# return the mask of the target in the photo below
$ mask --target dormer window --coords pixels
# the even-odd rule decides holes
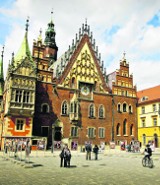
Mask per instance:
[[[148,100],[148,97],[146,96],[142,97],[141,100],[142,102]]]

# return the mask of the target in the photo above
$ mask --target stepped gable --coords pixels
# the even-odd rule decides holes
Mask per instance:
[[[101,55],[102,54],[98,53],[98,46],[95,45],[95,39],[93,39],[93,35],[91,31],[90,33],[90,26],[87,25],[87,20],[85,24],[82,24],[82,28],[79,29],[79,34],[76,34],[76,38],[72,40],[72,44],[66,52],[60,57],[58,59],[51,67],[53,70],[53,78],[57,78],[57,82],[58,84],[62,84],[66,78],[71,69],[76,61],[78,56],[80,55],[81,50],[82,50],[84,45],[87,43],[89,49],[99,76],[102,82],[102,86],[105,91],[108,91],[108,88],[106,82],[106,70],[104,67],[104,63],[105,62],[101,61]]]

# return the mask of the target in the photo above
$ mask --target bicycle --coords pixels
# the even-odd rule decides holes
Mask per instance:
[[[153,162],[152,158],[149,159],[148,157],[144,156],[142,160],[142,164],[144,168],[145,167],[153,168],[154,164],[153,166]]]

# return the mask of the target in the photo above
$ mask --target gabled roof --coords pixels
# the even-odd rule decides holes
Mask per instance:
[[[31,60],[32,60],[31,53],[29,47],[28,38],[27,37],[27,33],[26,31],[24,38],[18,51],[14,59],[14,64],[15,68],[19,63],[21,63],[22,60],[27,57]]]
[[[84,24],[82,24],[82,28],[79,29],[79,34],[80,35],[76,34],[75,42],[73,39],[72,44],[66,52],[60,57],[59,57],[57,61],[53,63],[54,64],[50,67],[53,69],[53,76],[54,78],[58,78],[58,82],[61,83],[66,77],[68,73],[68,72],[73,65],[83,46],[86,42],[87,42],[96,66],[100,76],[103,82],[103,85],[107,86],[106,85],[105,79],[106,75],[106,70],[103,65],[103,61],[101,61],[101,55],[102,54],[98,53],[98,46],[95,46],[95,39],[93,39],[93,35],[91,31],[90,33],[90,28],[87,24],[87,22]]]
[[[138,102],[139,103],[146,103],[151,101],[155,101],[159,99],[160,101],[160,85],[153,87],[139,91],[137,92]]]

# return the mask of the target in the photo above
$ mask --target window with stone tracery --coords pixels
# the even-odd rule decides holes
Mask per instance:
[[[104,106],[102,104],[99,108],[99,118],[104,118]]]
[[[16,90],[15,101],[16,102],[21,102],[22,100],[22,91],[20,90]]]
[[[94,106],[92,103],[89,107],[89,117],[91,118],[95,117],[95,113]]]
[[[65,100],[62,104],[62,111],[61,109],[62,115],[67,115],[68,113],[68,105],[66,101]]]

